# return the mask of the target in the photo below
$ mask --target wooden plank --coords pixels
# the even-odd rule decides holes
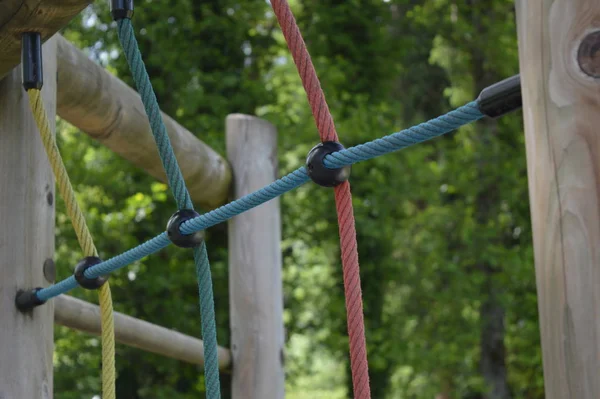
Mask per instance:
[[[89,59],[86,55],[62,37],[58,37],[58,44],[58,115],[127,160],[161,181],[166,182],[166,178],[140,97],[133,89]],[[214,208],[224,203],[227,199],[231,182],[231,173],[229,165],[224,158],[163,112],[163,118],[177,158],[191,195],[194,202],[205,210]]]
[[[600,73],[594,77],[593,70],[600,71],[600,2],[596,0],[550,0],[530,1],[517,1],[517,14],[529,185],[534,245],[546,397],[561,399],[595,399],[600,397],[600,279],[600,125]]]
[[[202,340],[138,319],[128,316],[118,312],[114,312],[115,328],[115,338],[117,342],[133,347],[189,363],[200,365],[204,365],[204,349]],[[101,330],[99,307],[84,301],[62,294],[54,299],[55,310],[54,317],[54,323],[80,331],[100,336]],[[230,366],[231,358],[229,349],[218,347],[219,368],[224,369]]]
[[[282,261],[280,248],[281,234],[279,200],[275,199],[234,218],[229,222],[229,276],[231,335],[231,346],[234,365],[232,388],[234,398],[259,399],[284,398],[284,382],[283,351],[284,341],[281,266]],[[248,194],[274,181],[277,176],[277,133],[275,127],[267,122],[251,116],[235,114],[227,116],[227,153],[234,172],[234,191],[235,199]]]
[[[0,79],[20,63],[20,51],[21,33],[29,31],[40,32],[43,42],[47,40],[92,2],[92,0],[1,0],[0,5]]]
[[[15,69],[0,82],[0,339],[0,398],[9,399],[39,398],[52,399],[53,303],[48,303],[25,315],[18,311],[14,302],[17,290],[49,285],[44,278],[44,264],[47,259],[52,259],[54,250],[54,181],[51,170],[29,107],[27,95],[21,85],[21,70]],[[53,130],[56,105],[56,42],[52,40],[43,45],[44,71],[43,98]]]

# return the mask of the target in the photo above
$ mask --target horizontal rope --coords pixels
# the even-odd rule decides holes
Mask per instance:
[[[379,139],[331,154],[324,158],[327,167],[334,168],[352,164],[399,150],[444,134],[483,117],[475,101],[439,117],[411,128],[389,135]],[[189,234],[209,228],[264,203],[298,187],[310,180],[305,167],[301,167],[261,189],[200,216],[182,223],[180,230],[184,234]],[[171,243],[164,231],[152,239],[115,257],[89,268],[84,273],[86,277],[91,278],[110,273],[160,250],[164,248]],[[56,284],[38,291],[36,295],[40,300],[45,301],[79,286],[72,276]]]

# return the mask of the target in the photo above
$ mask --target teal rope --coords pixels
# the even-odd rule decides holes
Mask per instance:
[[[473,101],[467,104],[438,117],[409,128],[366,143],[338,151],[328,155],[324,159],[324,165],[328,168],[334,169],[377,157],[391,152],[400,150],[414,144],[423,142],[447,133],[464,125],[480,119],[484,116],[481,112],[477,101]]]
[[[125,18],[118,21],[118,35],[136,85],[141,97],[167,178],[170,187],[179,209],[193,209],[193,204],[177,161],[161,116],[161,112],[136,39],[130,19]],[[216,328],[213,293],[210,266],[205,244],[203,243],[198,247],[194,247],[194,257],[198,282],[202,332],[205,350],[205,375],[207,399],[220,399],[220,383],[219,379]]]
[[[205,230],[213,226],[226,221],[233,217],[258,206],[300,186],[310,180],[304,166],[261,189],[211,211],[189,221],[194,221],[193,227],[196,231]],[[87,269],[84,274],[87,278],[92,279],[99,276],[106,275],[167,247],[171,242],[167,237],[167,233],[163,232],[151,239],[137,246]],[[36,295],[41,301],[45,301],[78,287],[75,277],[71,276],[51,286],[37,291]],[[180,229],[182,233],[188,234],[183,223]]]
[[[411,128],[374,140],[370,142],[333,153],[324,158],[324,162],[327,167],[338,167],[375,157],[405,148],[411,145],[425,141],[477,120],[482,117],[477,104],[473,102],[432,120]],[[291,173],[252,193],[193,219],[188,220],[181,225],[180,230],[183,234],[189,234],[206,229],[238,215],[304,184],[309,180],[305,166],[301,167]],[[90,268],[85,273],[86,278],[93,278],[110,273],[160,250],[171,243],[164,232],[140,245]],[[47,288],[39,290],[36,295],[41,301],[45,301],[76,288],[78,284],[72,276]]]

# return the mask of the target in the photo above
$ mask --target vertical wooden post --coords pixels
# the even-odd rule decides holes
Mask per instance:
[[[519,0],[517,4],[518,31],[529,184],[544,369],[546,397],[560,399],[600,399],[600,250],[600,2],[596,0]]]
[[[19,313],[14,302],[16,293],[19,288],[31,288],[49,285],[44,276],[44,262],[48,277],[52,276],[54,245],[54,180],[28,102],[28,98],[21,84],[21,70],[18,66],[0,82],[0,399],[52,398],[53,314],[53,305],[51,301],[27,314]],[[43,97],[53,129],[56,109],[56,73],[55,40],[51,39],[43,45],[44,75]]]
[[[229,281],[231,333],[231,349],[233,361],[233,398],[256,399],[278,399],[284,397],[283,347],[284,343],[281,265],[282,261],[280,248],[281,234],[279,200],[275,199],[232,219],[229,223]],[[248,194],[274,181],[277,176],[277,133],[275,127],[266,121],[251,116],[236,114],[226,117],[226,138],[228,159],[232,166],[235,198]]]

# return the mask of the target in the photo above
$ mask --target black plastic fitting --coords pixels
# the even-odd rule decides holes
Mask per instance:
[[[345,149],[339,142],[330,141],[319,143],[319,144],[312,148],[307,157],[306,164],[308,175],[315,183],[325,187],[334,187],[349,179],[351,170],[351,166],[345,166],[341,168],[331,169],[327,168],[324,164],[324,158],[329,154]]]
[[[192,248],[201,244],[204,240],[202,231],[198,231],[191,234],[182,234],[180,230],[180,225],[186,221],[200,216],[197,212],[192,209],[181,209],[173,214],[169,220],[166,229],[168,237],[174,245],[184,248]]]
[[[520,75],[517,75],[494,84],[482,90],[477,100],[480,111],[485,115],[492,118],[496,118],[510,112],[518,109],[522,107],[522,97],[521,90]]]
[[[25,90],[34,89],[41,89],[43,85],[43,73],[41,41],[41,36],[39,32],[27,32],[22,35],[21,61],[22,69],[22,84]]]
[[[19,311],[23,312],[27,312],[38,306],[40,306],[46,302],[41,300],[37,297],[37,292],[43,288],[39,287],[29,290],[19,290],[15,298],[15,304]]]
[[[89,278],[84,275],[85,271],[91,267],[98,264],[103,261],[99,258],[94,256],[90,256],[84,258],[75,266],[73,274],[75,279],[79,285],[83,288],[90,290],[95,290],[101,287],[107,280],[107,276],[100,276],[93,278]]]
[[[134,12],[134,5],[133,0],[111,0],[111,14],[114,20],[117,21],[121,19],[132,19]]]

